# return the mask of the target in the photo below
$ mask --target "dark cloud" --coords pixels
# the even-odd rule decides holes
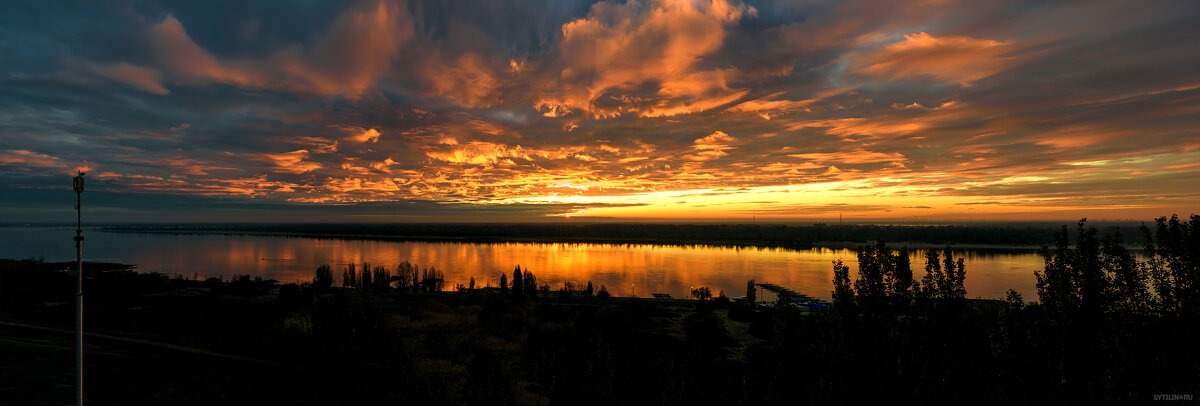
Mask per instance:
[[[205,216],[255,216],[297,220],[322,210],[387,215],[375,202],[429,219],[498,210],[521,216],[565,215],[708,218],[765,210],[802,216],[838,210],[882,217],[976,210],[1051,217],[1089,208],[1109,212],[1180,208],[1200,197],[1187,185],[1200,171],[1200,67],[1196,3],[1109,1],[1088,3],[946,2],[934,8],[887,0],[836,2],[750,1],[473,1],[367,0],[356,2],[171,2],[81,3],[66,7],[34,1],[0,4],[0,177],[7,196],[49,194],[68,172],[83,167],[112,202],[99,218],[125,218],[146,209],[165,222],[173,218],[153,205],[206,201]],[[35,198],[7,197],[6,207],[41,219]]]

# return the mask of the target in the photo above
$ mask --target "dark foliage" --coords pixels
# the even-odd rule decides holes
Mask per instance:
[[[296,399],[277,392],[297,390],[283,379],[304,379],[302,403],[507,404],[1057,404],[1140,403],[1158,394],[1200,394],[1200,331],[1196,316],[1200,217],[1162,219],[1142,230],[1146,255],[1131,254],[1118,233],[1102,233],[1084,224],[1052,234],[1056,248],[1045,250],[1045,266],[1037,272],[1039,302],[1029,303],[1013,290],[1002,300],[970,300],[965,297],[966,265],[951,249],[926,251],[923,276],[913,276],[908,252],[877,242],[860,249],[856,274],[840,261],[834,262],[834,311],[813,311],[786,303],[764,310],[720,300],[675,301],[609,297],[606,287],[564,283],[555,296],[527,268],[501,273],[501,289],[456,293],[442,292],[439,270],[402,264],[390,275],[384,267],[346,266],[342,288],[324,286],[328,268],[319,269],[312,284],[279,286],[273,281],[242,277],[202,281],[126,271],[119,266],[88,265],[89,321],[112,332],[271,361],[277,365],[255,390],[228,389],[263,403]],[[0,260],[0,317],[50,325],[69,326],[72,294],[70,264]],[[185,403],[228,403],[232,400],[194,391],[174,396]],[[91,396],[152,404],[98,386]],[[174,390],[184,384],[169,381],[144,391]],[[117,359],[140,369],[146,361],[136,356]],[[208,379],[238,368],[224,365]],[[518,301],[506,293],[509,286],[524,298]]]
[[[312,287],[316,290],[322,292],[328,291],[332,287],[333,281],[333,276],[331,268],[327,263],[323,265],[319,266],[315,272]]]
[[[526,284],[523,280],[523,272],[522,274],[519,264],[515,269],[513,273],[512,284],[512,292],[513,296],[519,298],[523,296],[525,291]]]

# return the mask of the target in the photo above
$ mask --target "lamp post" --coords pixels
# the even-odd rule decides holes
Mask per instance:
[[[83,295],[82,291],[83,279],[82,254],[82,242],[84,239],[81,228],[81,195],[84,189],[84,172],[80,171],[73,179],[73,188],[77,196],[77,224],[76,235],[74,239],[77,252],[78,280],[77,278],[76,308],[76,368],[77,404],[81,406],[83,403],[83,365],[82,361],[83,341]]]

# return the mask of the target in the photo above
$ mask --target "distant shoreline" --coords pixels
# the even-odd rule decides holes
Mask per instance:
[[[759,241],[642,239],[538,237],[478,237],[456,236],[428,236],[302,232],[234,230],[172,229],[110,227],[101,227],[97,229],[102,232],[186,235],[221,235],[354,240],[453,243],[499,244],[510,243],[555,244],[648,245],[653,246],[698,246],[740,248],[763,248],[796,250],[825,249],[844,249],[855,250],[862,247],[867,242],[843,241],[819,241],[807,244],[787,244]],[[1038,252],[1044,247],[1039,245],[952,243],[948,244],[924,242],[889,242],[888,246],[897,248],[904,247],[912,249],[940,249],[948,246],[957,250],[1023,252]]]

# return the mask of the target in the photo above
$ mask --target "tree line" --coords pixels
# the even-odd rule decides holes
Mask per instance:
[[[1200,279],[1200,217],[1194,215],[1188,220],[1162,217],[1138,230],[1144,247],[1140,256],[1130,251],[1119,231],[1103,234],[1082,220],[1072,229],[1063,226],[1054,234],[1055,247],[1043,249],[1043,269],[1035,270],[1037,301],[1028,302],[1012,289],[1003,301],[967,301],[963,284],[967,276],[964,262],[949,249],[926,252],[923,277],[913,276],[907,249],[893,250],[880,241],[864,247],[858,253],[859,267],[852,281],[850,269],[839,261],[834,261],[834,311],[816,313],[808,317],[787,316],[790,308],[779,308],[771,318],[753,317],[767,343],[747,354],[748,386],[768,389],[791,382],[803,382],[787,397],[764,389],[758,401],[792,401],[822,403],[897,402],[930,398],[949,403],[1101,403],[1151,400],[1155,393],[1193,393],[1200,388],[1200,352],[1194,344],[1200,337],[1197,284]],[[801,365],[832,372],[815,377],[798,375],[789,365]],[[865,394],[850,401],[827,392],[829,388],[839,388],[839,392]]]
[[[394,271],[386,266],[380,265],[372,267],[369,263],[364,263],[360,266],[354,263],[346,264],[342,272],[342,288],[356,288],[366,291],[381,292],[391,290],[414,290],[426,292],[439,292],[445,288],[445,273],[433,266],[422,268],[407,261],[396,266]],[[552,288],[547,284],[539,284],[536,275],[528,269],[522,270],[518,264],[512,274],[511,285],[506,273],[500,273],[498,290],[501,296],[517,298],[538,296],[549,297]],[[578,284],[572,281],[565,281],[558,292],[565,295],[579,294],[589,297],[596,295],[605,298],[610,297],[605,285],[601,285],[597,291],[590,280],[583,284]],[[328,264],[323,264],[316,269],[312,281],[306,285],[317,292],[328,292],[334,284],[332,267]],[[473,291],[477,289],[475,278],[471,276],[467,286],[457,285],[457,290]]]
[[[392,224],[258,224],[163,226],[130,226],[105,228],[112,231],[145,231],[187,233],[231,233],[296,235],[336,238],[351,238],[480,242],[545,240],[569,242],[672,244],[681,245],[698,244],[713,245],[805,247],[824,242],[866,242],[874,240],[901,241],[941,244],[976,244],[1037,246],[1053,244],[1053,226],[1041,224],[909,225],[814,224],[810,225],[760,224],[628,224],[616,223],[586,224],[473,224],[396,223]],[[1113,224],[1105,227],[1107,231],[1136,232],[1136,224]]]

